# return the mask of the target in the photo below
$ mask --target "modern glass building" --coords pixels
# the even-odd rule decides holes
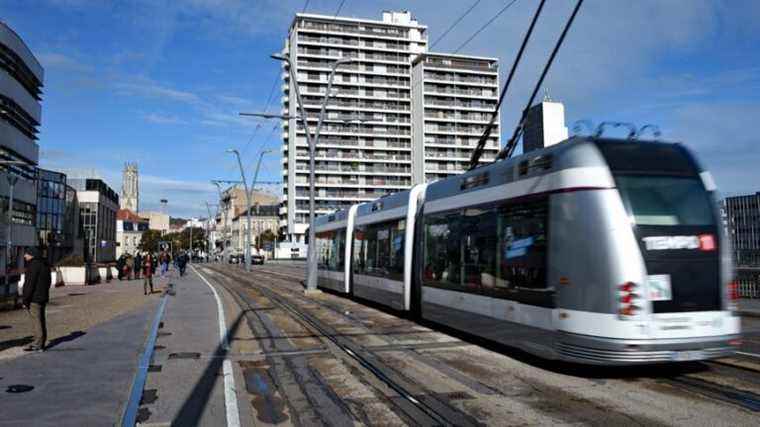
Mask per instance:
[[[36,216],[36,167],[38,160],[37,129],[41,121],[41,100],[43,76],[43,68],[19,35],[4,23],[0,21],[0,208],[0,241],[3,247],[0,253],[0,281],[0,298],[15,295],[21,261],[21,253],[24,247],[36,245],[39,239],[35,228]],[[10,203],[11,192],[13,196],[12,207]]]
[[[85,258],[90,262],[108,262],[116,259],[116,214],[119,208],[119,195],[103,181],[99,179],[87,179],[73,179],[69,180],[70,185],[76,189],[79,206],[80,221],[83,233]]]
[[[67,185],[65,174],[49,170],[39,169],[37,185],[37,216],[36,221],[40,246],[45,248],[48,259],[51,264],[56,262],[74,250],[76,239],[81,238],[79,226],[78,204],[75,189]]]

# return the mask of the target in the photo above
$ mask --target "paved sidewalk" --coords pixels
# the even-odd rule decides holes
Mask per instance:
[[[184,277],[171,279],[174,291],[169,293],[153,356],[152,367],[148,374],[137,418],[138,422],[150,425],[182,425],[221,426],[226,425],[226,414],[224,381],[222,365],[224,360],[221,354],[217,305],[213,292],[192,269],[188,268]]]
[[[67,286],[51,289],[51,299],[47,307],[48,342],[54,345],[58,342],[68,340],[95,326],[137,309],[150,301],[159,297],[159,293],[150,298],[143,296],[142,281],[114,281],[88,286]],[[0,360],[17,357],[24,355],[22,348],[32,342],[33,326],[26,311],[22,309],[14,310],[0,311]]]
[[[67,341],[63,341],[43,353],[26,354],[20,357],[0,361],[0,426],[79,426],[114,425],[119,419],[127,400],[137,365],[138,356],[142,352],[149,326],[160,298],[155,297],[139,308],[93,327]],[[14,384],[34,387],[30,391],[19,393],[10,393],[6,390]]]

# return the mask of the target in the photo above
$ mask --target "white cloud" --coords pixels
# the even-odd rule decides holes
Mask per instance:
[[[193,105],[203,104],[203,102],[199,96],[192,92],[186,91],[164,86],[148,79],[140,79],[132,81],[123,81],[115,83],[115,87],[118,93],[124,95],[149,97],[150,98],[167,99]]]
[[[45,68],[56,69],[70,71],[87,72],[92,70],[91,66],[64,54],[56,52],[47,52],[36,55],[37,58],[43,66]]]
[[[188,121],[181,119],[174,115],[166,115],[158,113],[150,113],[145,115],[145,120],[151,123],[160,124],[186,124]]]

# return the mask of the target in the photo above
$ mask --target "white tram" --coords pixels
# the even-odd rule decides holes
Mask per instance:
[[[690,152],[681,144],[576,137],[556,145],[392,195],[317,219],[315,224],[319,286],[372,301],[541,356],[591,364],[629,364],[708,359],[732,354],[740,336],[740,321],[734,313],[736,295],[730,251],[716,212],[715,186],[709,173],[699,166]]]

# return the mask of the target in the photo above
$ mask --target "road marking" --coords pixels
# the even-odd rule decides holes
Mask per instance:
[[[225,395],[225,402],[227,426],[232,427],[240,427],[240,419],[235,386],[235,381],[232,369],[231,361],[227,358],[223,362],[223,371]],[[195,267],[191,265],[192,269],[211,290],[216,300],[218,313],[218,320],[220,339],[220,344],[225,350],[229,350],[229,339],[227,335],[227,330],[223,305],[217,290],[207,280]]]
[[[163,314],[167,299],[165,293],[162,298],[155,316],[138,366],[138,370],[133,381],[129,398],[122,417],[122,426],[134,427],[138,410],[147,376],[148,371],[157,336],[159,325]]]

